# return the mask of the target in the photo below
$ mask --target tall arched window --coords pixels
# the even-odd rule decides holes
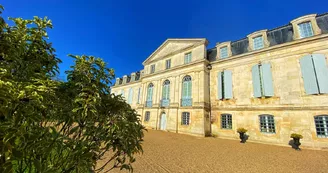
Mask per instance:
[[[192,81],[190,76],[188,75],[183,78],[182,85],[182,98],[181,105],[184,106],[191,106],[192,104]]]
[[[315,121],[316,131],[318,137],[320,137],[327,138],[328,136],[328,115],[319,115],[314,117]]]
[[[129,89],[128,102],[130,104],[132,104],[133,96],[133,89],[131,88]]]
[[[146,103],[146,107],[152,107],[152,102],[153,92],[153,88],[154,86],[151,82],[148,86],[147,97]]]
[[[170,82],[169,80],[165,80],[163,84],[162,95],[162,100],[161,104],[164,108],[165,107],[169,105],[170,89]]]

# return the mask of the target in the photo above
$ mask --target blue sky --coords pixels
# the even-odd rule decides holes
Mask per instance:
[[[167,0],[163,1],[149,0],[55,0],[5,0],[0,2],[5,8],[3,17],[16,17],[31,18],[35,16],[48,16],[53,22],[54,28],[49,31],[50,40],[63,62],[60,66],[61,77],[64,77],[64,72],[74,62],[66,54],[87,55],[92,55],[103,58],[107,62],[108,66],[115,69],[116,76],[120,77],[126,74],[142,69],[142,62],[159,46],[168,38],[206,38],[210,41],[208,48],[214,47],[216,42],[232,41],[240,39],[255,31],[263,29],[270,29],[287,24],[291,20],[303,15],[315,13],[320,14],[328,11],[328,0],[307,1],[301,0],[277,0],[273,1],[225,0],[202,1],[186,0]]]

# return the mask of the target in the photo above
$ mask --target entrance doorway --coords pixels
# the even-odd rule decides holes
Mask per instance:
[[[164,111],[161,115],[160,122],[160,130],[166,130],[166,115]]]

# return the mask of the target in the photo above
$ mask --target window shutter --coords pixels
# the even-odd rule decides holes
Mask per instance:
[[[166,94],[167,92],[166,99],[170,99],[170,85],[167,85],[167,90]]]
[[[222,85],[222,80],[221,73],[223,72],[219,72],[218,75],[218,79],[217,77],[218,82],[218,86],[217,90],[218,94],[218,99],[223,99],[222,92],[223,91],[222,88],[223,90]]]
[[[271,64],[269,63],[264,63],[266,64],[262,64],[261,68],[262,74],[263,86],[262,84],[264,91],[264,96],[274,96],[273,83],[271,68]]]
[[[192,83],[193,82],[189,81],[187,82],[188,86],[187,98],[191,98],[192,92],[191,93],[192,89]]]
[[[232,99],[232,72],[229,70],[225,70],[224,73],[224,97],[227,99]]]
[[[252,68],[252,77],[253,87],[254,97],[259,97],[263,96],[261,94],[261,85],[260,80],[259,67],[258,65],[254,65]]]
[[[133,95],[133,91],[131,87],[129,90],[129,96],[128,101],[130,105],[132,103]]]
[[[141,88],[139,86],[138,93],[137,103],[140,103],[140,96]]]
[[[186,98],[187,94],[187,82],[183,82],[183,86],[182,90],[183,88],[182,94],[182,98]]]
[[[326,63],[326,59],[324,55],[322,54],[313,54],[312,56],[314,64],[314,68],[316,73],[317,79],[318,84],[320,93],[328,93],[328,69]]]
[[[165,99],[166,97],[166,85],[163,85],[162,94],[162,99]]]
[[[309,55],[302,57],[300,60],[302,75],[304,83],[304,87],[306,92],[306,94],[317,94],[319,93],[316,79],[315,74],[314,67],[312,62],[312,58],[311,55]]]

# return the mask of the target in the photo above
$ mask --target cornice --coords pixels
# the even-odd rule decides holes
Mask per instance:
[[[297,45],[312,41],[321,40],[319,39],[324,39],[328,38],[328,34],[322,34],[320,35],[319,35],[302,39],[296,40],[286,43],[276,45],[253,51],[238,55],[235,55],[225,59],[220,59],[212,62],[209,64],[215,64],[223,62],[232,61],[251,56],[255,56],[259,54],[265,53],[269,51],[275,50],[281,48],[288,48]]]
[[[217,110],[224,111],[257,111],[261,110],[272,111],[286,111],[286,110],[290,111],[294,111],[311,110],[328,110],[328,106],[302,106],[304,105],[296,106],[290,106],[290,105],[287,107],[283,106],[279,106],[271,107],[270,106],[260,107],[253,105],[254,107],[241,106],[235,107],[227,107],[217,106],[213,106],[212,105],[211,110],[219,111]]]

